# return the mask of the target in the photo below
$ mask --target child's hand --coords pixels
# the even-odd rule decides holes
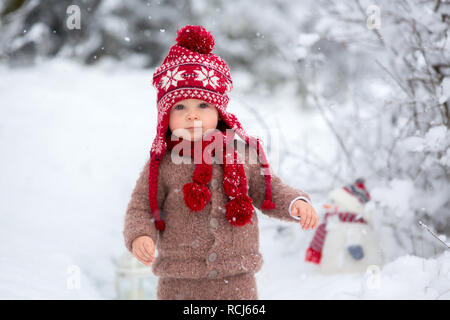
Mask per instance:
[[[306,202],[302,200],[296,200],[292,206],[291,211],[291,215],[295,216],[300,217],[300,224],[302,225],[302,229],[307,230],[310,226],[313,230],[318,224],[318,217],[313,207]]]
[[[142,263],[148,266],[153,262],[154,258],[155,247],[153,241],[150,237],[146,236],[140,236],[133,240],[132,245],[132,252],[135,257]]]

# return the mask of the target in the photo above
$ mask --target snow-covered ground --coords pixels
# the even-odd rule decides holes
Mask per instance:
[[[68,61],[58,59],[39,63],[36,67],[12,70],[0,67],[0,299],[115,299],[115,262],[125,250],[122,237],[123,217],[139,171],[143,165],[154,137],[156,124],[155,91],[151,86],[152,70],[129,69],[113,62],[93,67],[83,67]],[[353,274],[326,276],[319,273],[316,266],[304,262],[304,253],[315,231],[302,231],[298,224],[273,220],[259,213],[261,249],[265,263],[257,276],[259,299],[450,299],[450,250],[430,260],[408,254],[389,260],[377,275]],[[326,126],[316,114],[298,113],[285,94],[269,99],[239,94],[239,85],[245,86],[245,77],[236,73],[233,78],[236,92],[232,93],[229,110],[237,115],[247,132],[264,137],[264,127],[252,111],[257,109],[270,127],[279,125],[281,131],[275,134],[274,147],[278,146],[278,133],[294,148],[307,148],[316,154],[326,153],[332,145]],[[316,190],[325,185],[317,168],[306,165],[299,167],[292,161],[282,161],[274,156],[273,167],[285,182],[306,191]],[[80,287],[74,289],[68,283],[75,270],[81,272]],[[320,215],[323,199],[311,192],[315,208]],[[389,257],[395,256],[396,249],[391,247]]]

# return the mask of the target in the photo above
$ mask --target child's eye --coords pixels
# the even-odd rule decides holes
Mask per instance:
[[[210,106],[209,105],[205,103],[204,103],[200,104],[201,109],[202,108],[206,108]]]
[[[175,106],[174,109],[177,110],[181,110],[185,107],[184,106],[180,104],[180,105]]]

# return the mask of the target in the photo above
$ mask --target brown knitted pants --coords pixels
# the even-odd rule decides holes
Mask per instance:
[[[257,289],[254,274],[250,273],[244,273],[233,276],[217,279],[206,279],[208,278],[197,279],[159,278],[157,288],[157,299],[160,300],[257,300]]]

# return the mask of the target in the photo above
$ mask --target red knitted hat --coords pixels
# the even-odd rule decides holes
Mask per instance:
[[[212,35],[201,26],[187,25],[177,31],[176,43],[170,49],[161,66],[157,68],[153,76],[153,85],[157,90],[157,107],[158,111],[157,132],[150,151],[149,186],[149,204],[154,220],[157,229],[163,231],[165,227],[164,221],[160,217],[157,201],[157,182],[159,170],[159,165],[167,149],[166,134],[168,128],[170,111],[173,105],[184,99],[197,99],[205,101],[215,106],[227,127],[235,132],[248,144],[256,148],[264,171],[266,184],[265,199],[261,208],[266,210],[275,208],[272,199],[269,165],[264,152],[262,141],[258,138],[247,135],[242,126],[235,115],[226,111],[229,99],[226,93],[231,91],[233,87],[229,68],[223,59],[211,52],[215,44]]]

